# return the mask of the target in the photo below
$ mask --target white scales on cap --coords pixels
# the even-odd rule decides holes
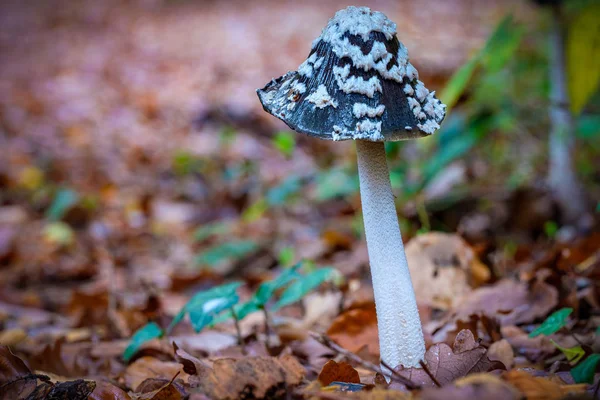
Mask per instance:
[[[370,141],[392,141],[416,138],[435,133],[445,116],[445,106],[435,96],[435,92],[430,92],[418,78],[418,72],[409,61],[407,49],[396,37],[396,25],[380,12],[374,12],[365,7],[349,7],[336,13],[313,44],[309,57],[298,69],[272,81],[257,92],[265,110],[284,121],[294,130],[324,139],[337,140],[360,139]]]

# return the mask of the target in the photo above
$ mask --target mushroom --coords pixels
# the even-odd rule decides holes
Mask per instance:
[[[399,227],[386,159],[384,142],[418,138],[435,133],[445,116],[445,106],[418,79],[418,72],[409,61],[407,49],[396,37],[396,25],[380,12],[372,12],[369,8],[351,6],[336,13],[313,44],[308,58],[298,68],[271,82],[257,92],[264,109],[285,122],[291,129],[322,139],[337,141],[351,139],[356,141],[362,208],[377,313],[382,364],[390,366],[418,367],[424,357],[425,347],[421,324]]]

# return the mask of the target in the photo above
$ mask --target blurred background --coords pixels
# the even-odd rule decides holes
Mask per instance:
[[[254,90],[303,63],[315,38],[337,10],[356,3],[341,1],[233,1],[171,0],[35,1],[3,0],[0,7],[0,293],[5,328],[15,322],[14,307],[27,307],[81,316],[77,325],[108,324],[113,337],[126,337],[150,319],[175,314],[194,291],[234,277],[257,283],[278,268],[305,258],[318,265],[332,265],[348,278],[368,279],[368,262],[362,228],[354,143],[328,143],[297,134],[263,111]],[[398,24],[398,38],[405,44],[423,82],[448,104],[449,112],[439,133],[419,141],[387,143],[388,158],[404,240],[429,231],[457,233],[467,241],[491,272],[491,280],[510,275],[523,260],[539,260],[558,247],[582,237],[593,237],[592,248],[600,246],[597,234],[600,209],[600,100],[597,91],[599,73],[598,6],[594,1],[572,1],[557,9],[553,2],[458,0],[376,0],[359,2],[383,13]]]

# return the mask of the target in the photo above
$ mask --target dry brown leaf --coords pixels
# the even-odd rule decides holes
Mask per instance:
[[[536,362],[556,352],[556,347],[551,342],[549,338],[543,335],[538,336],[534,338],[530,338],[528,334],[516,326],[509,325],[501,328],[502,335],[515,350],[519,354],[524,356],[532,362]]]
[[[131,400],[131,397],[124,391],[120,388],[108,382],[104,381],[97,381],[95,390],[90,394],[89,399],[92,400]]]
[[[19,328],[14,328],[12,329],[8,329],[0,332],[0,345],[9,346],[14,346],[21,342],[27,338],[27,333],[23,329]]]
[[[528,323],[548,315],[557,304],[558,300],[558,291],[547,283],[537,281],[531,285],[508,279],[504,279],[491,286],[479,288],[461,299],[456,309],[455,318],[466,318],[473,314],[480,313],[498,319],[501,325],[506,325]]]
[[[471,331],[467,330],[463,330],[457,336],[452,349],[444,343],[436,344],[429,348],[425,355],[425,360],[428,369],[438,382],[443,385],[470,374],[481,372],[487,372],[494,369],[503,368],[504,366],[497,362],[493,362],[489,360],[486,354],[487,350],[479,345],[475,340]],[[419,385],[426,387],[433,387],[436,385],[423,368],[404,368],[400,367],[395,369],[402,375]],[[389,387],[396,388],[404,387],[400,384],[396,383],[392,383]]]
[[[580,394],[585,392],[586,385],[561,385],[548,379],[540,377],[535,377],[521,370],[512,370],[503,374],[503,379],[515,387],[524,394],[527,400],[558,400],[569,394]]]
[[[144,381],[149,378],[155,378],[170,379],[178,373],[180,373],[179,378],[186,381],[189,375],[183,371],[183,366],[177,362],[162,361],[152,357],[145,356],[138,359],[127,367],[124,373],[125,386],[132,389],[136,388]]]
[[[304,369],[293,356],[287,355],[280,358],[270,357],[250,357],[239,359],[221,359],[214,361],[213,368],[207,373],[200,376],[190,376],[190,383],[199,392],[204,394],[213,399],[237,399],[241,397],[248,397],[260,399],[268,395],[275,398],[284,395],[288,387],[295,386],[302,382],[304,375]]]
[[[514,400],[519,400],[522,396],[515,388],[494,375],[488,374],[473,374],[455,381],[453,385],[440,388],[426,388],[421,391],[419,395],[419,400],[452,400],[475,399]]]
[[[179,348],[175,342],[173,342],[173,347],[175,355],[176,360],[183,365],[183,369],[187,374],[192,375],[199,375],[205,372],[210,366],[206,363],[191,355],[182,349]]]
[[[186,395],[184,388],[174,382],[175,376],[172,380],[160,379],[155,379],[151,378],[146,380],[136,389],[136,393],[132,393],[132,400],[182,400]]]
[[[463,295],[471,292],[473,287],[477,287],[490,279],[490,270],[480,262],[469,245],[459,235],[434,232],[420,235],[410,240],[406,246],[406,254],[415,291],[418,302],[423,303],[442,309],[452,309]]]
[[[31,371],[20,358],[13,354],[7,346],[0,346],[0,385],[4,385],[3,390],[5,398],[25,398],[36,389],[37,383],[37,378],[31,375]]]
[[[509,370],[514,364],[514,358],[515,358],[513,349],[510,343],[506,339],[502,339],[502,340],[492,343],[488,349],[487,356],[492,361],[499,361],[503,363]]]
[[[323,367],[318,377],[318,380],[322,386],[328,386],[333,382],[360,383],[360,378],[358,372],[350,364],[343,362],[338,363],[333,360],[329,360]]]
[[[374,303],[370,303],[364,307],[350,310],[337,317],[327,331],[327,335],[341,346],[350,351],[355,353],[362,349],[366,346],[366,350],[373,360],[377,362],[379,358],[379,345],[377,325],[377,320]]]

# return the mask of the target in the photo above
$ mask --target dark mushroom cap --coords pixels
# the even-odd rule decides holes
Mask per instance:
[[[371,141],[394,141],[421,137],[434,133],[445,116],[445,107],[418,79],[418,72],[409,62],[407,48],[396,38],[396,24],[390,21],[382,12],[372,12],[368,7],[350,7],[337,12],[313,44],[309,57],[298,69],[270,82],[257,92],[264,109],[282,120],[294,130],[323,139],[336,140],[360,139]]]

